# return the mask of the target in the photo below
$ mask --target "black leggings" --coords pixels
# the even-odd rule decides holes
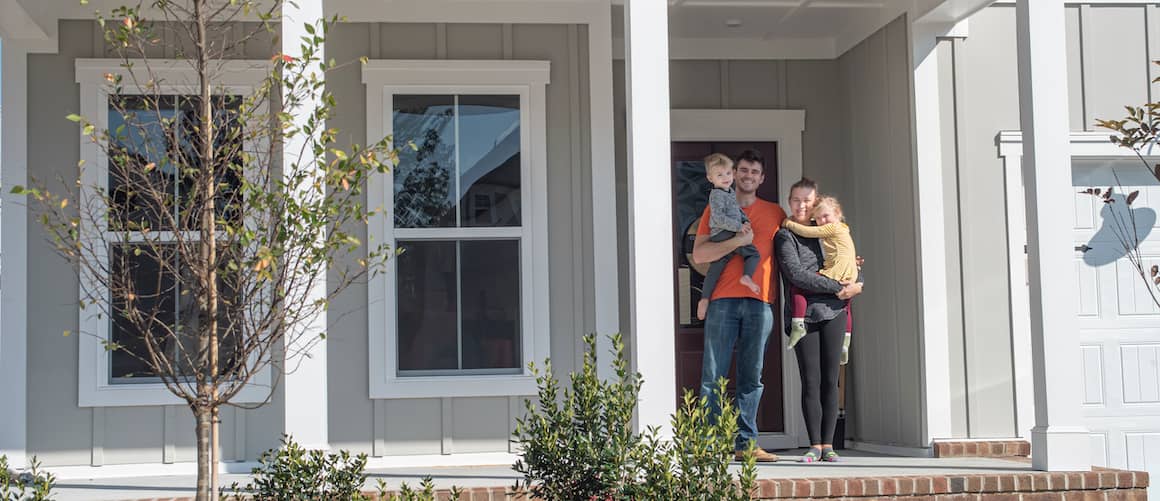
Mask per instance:
[[[807,324],[808,332],[794,347],[796,354],[802,386],[802,410],[809,438],[812,445],[833,443],[838,414],[838,389],[840,358],[846,325],[846,315],[840,315],[836,318],[819,324]]]

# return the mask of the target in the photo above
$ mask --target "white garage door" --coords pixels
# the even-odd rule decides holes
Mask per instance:
[[[1116,184],[1116,176],[1125,188],[1113,204],[1105,204],[1099,197],[1075,194],[1074,239],[1077,250],[1074,270],[1079,284],[1078,305],[1083,381],[1081,394],[1086,425],[1092,432],[1092,460],[1095,465],[1149,471],[1152,479],[1160,479],[1160,311],[1149,289],[1127,257],[1116,231],[1119,226],[1114,215],[1120,215],[1129,225],[1122,234],[1130,237],[1133,217],[1146,269],[1160,264],[1160,228],[1156,215],[1160,207],[1160,184],[1137,162],[1127,160],[1105,161],[1076,159],[1073,163],[1073,182],[1077,192],[1089,188],[1105,189]],[[1130,219],[1124,204],[1124,193],[1139,190]],[[1160,497],[1160,485],[1149,490],[1154,497]],[[1160,290],[1150,289],[1160,297]]]

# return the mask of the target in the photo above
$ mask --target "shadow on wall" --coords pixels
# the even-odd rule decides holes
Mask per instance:
[[[1105,204],[1100,212],[1101,226],[1086,245],[1083,258],[1085,264],[1095,267],[1110,264],[1126,256],[1129,249],[1121,243],[1121,235],[1128,236],[1135,230],[1137,242],[1143,243],[1151,233],[1156,222],[1156,211],[1146,207],[1127,207],[1125,194],[1112,194],[1114,202]]]

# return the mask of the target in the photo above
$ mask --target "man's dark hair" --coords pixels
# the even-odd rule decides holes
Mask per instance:
[[[808,189],[816,192],[818,191],[818,187],[817,183],[813,180],[807,177],[803,177],[793,184],[790,189],[791,192],[797,189]]]
[[[742,161],[747,161],[751,163],[755,163],[761,166],[762,172],[764,172],[765,165],[763,157],[759,151],[752,149],[748,149],[741,152],[739,156],[736,159],[735,166],[739,164]]]

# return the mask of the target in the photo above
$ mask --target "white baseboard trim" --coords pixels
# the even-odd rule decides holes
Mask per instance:
[[[60,480],[101,479],[110,478],[197,475],[197,464],[192,462],[166,464],[156,463],[123,464],[94,466],[87,465],[69,466],[43,466],[43,471],[52,473]],[[369,457],[366,468],[370,470],[392,468],[409,468],[513,465],[518,458],[517,454],[502,452],[482,453],[411,455]],[[247,474],[260,464],[255,461],[220,463],[220,472],[230,474]]]
[[[929,447],[912,447],[862,442],[847,440],[846,446],[852,449],[880,454],[907,457],[933,457],[933,448]]]
[[[44,466],[42,470],[54,474],[58,480],[102,479],[107,478],[197,475],[197,462],[166,463],[159,463],[116,464],[96,466],[85,465],[71,466]],[[259,465],[255,460],[244,462],[225,462],[219,463],[219,472],[230,474],[246,474]]]
[[[494,452],[492,453],[465,453],[457,454],[405,455],[374,457],[368,458],[367,469],[401,468],[412,467],[446,467],[479,466],[513,465],[520,455],[506,452]]]

